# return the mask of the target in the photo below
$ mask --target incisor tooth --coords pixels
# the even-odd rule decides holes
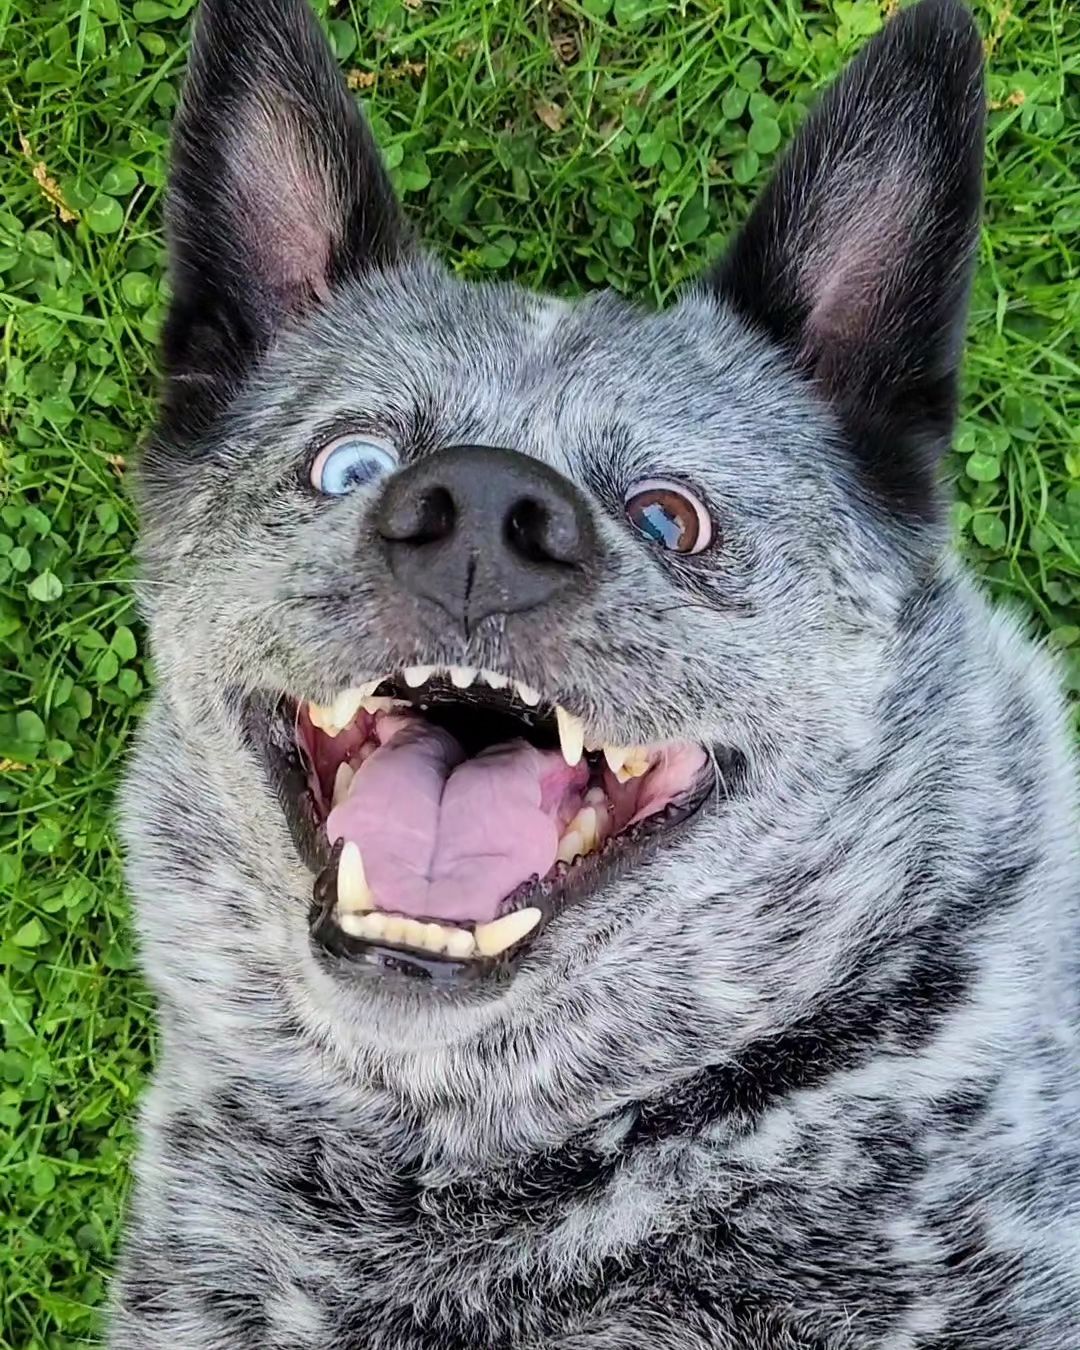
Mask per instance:
[[[524,702],[530,706],[536,706],[540,701],[541,696],[540,692],[529,686],[516,681],[515,687],[516,691]]]
[[[457,959],[463,959],[472,956],[475,949],[475,941],[472,933],[462,929],[453,928],[445,931],[445,949],[448,955]]]
[[[543,915],[539,909],[530,907],[514,912],[496,920],[476,926],[475,935],[476,949],[481,956],[488,957],[498,955],[521,940],[536,927]]]
[[[355,937],[365,937],[365,921],[368,916],[364,913],[340,912],[336,916],[339,927],[348,934]]]
[[[382,938],[386,924],[386,916],[376,911],[363,916],[361,936],[371,939],[377,940]]]
[[[584,853],[584,847],[582,838],[574,829],[566,833],[560,840],[557,855],[557,861],[569,864],[573,862],[575,858]]]
[[[413,947],[420,948],[424,947],[424,934],[426,925],[414,919],[403,919],[403,941]]]
[[[447,934],[440,924],[428,922],[421,925],[423,931],[422,944],[426,949],[437,952],[442,951],[445,945]]]
[[[481,678],[493,689],[500,690],[506,687],[509,683],[509,679],[507,676],[488,670],[481,671]]]
[[[353,780],[355,776],[355,771],[347,761],[343,761],[336,770],[332,794],[332,806],[336,808],[346,799]]]
[[[450,667],[450,679],[454,687],[461,689],[469,688],[475,680],[478,672],[476,668],[456,667]]]
[[[427,683],[435,672],[435,667],[429,666],[412,666],[404,669],[403,675],[406,685],[411,688],[418,688]]]
[[[577,765],[581,760],[584,747],[584,725],[580,720],[560,706],[555,709],[562,752],[565,761],[571,767]]]
[[[373,909],[374,900],[367,882],[359,847],[352,841],[347,841],[344,845],[339,862],[337,878],[337,902],[339,910],[343,912],[361,912]]]
[[[405,921],[395,916],[388,915],[385,919],[383,933],[384,940],[394,944],[399,944],[403,942],[405,929],[404,927]]]

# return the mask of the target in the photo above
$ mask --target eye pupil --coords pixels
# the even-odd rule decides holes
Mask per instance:
[[[392,449],[377,443],[355,438],[346,438],[332,443],[319,452],[311,467],[310,478],[314,488],[325,495],[340,496],[369,483],[381,476],[393,471],[397,463],[397,455]]]
[[[705,510],[690,493],[674,484],[651,482],[637,485],[627,496],[625,508],[629,520],[645,537],[671,551],[686,554],[699,552],[708,544],[711,537],[711,523]]]

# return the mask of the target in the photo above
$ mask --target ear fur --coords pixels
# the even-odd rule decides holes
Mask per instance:
[[[391,265],[409,250],[410,236],[375,146],[307,0],[202,0],[196,20],[186,86],[175,125],[167,213],[173,295],[163,339],[165,375],[163,421],[180,433],[196,432],[212,418],[281,328],[323,300],[340,282],[365,270]]]
[[[981,41],[970,14],[959,0],[923,0],[888,23],[830,88],[798,134],[730,251],[708,282],[752,324],[786,349],[800,370],[813,379],[836,410],[865,475],[890,508],[908,518],[934,517],[937,464],[949,441],[955,415],[958,369],[980,217],[985,106]]]

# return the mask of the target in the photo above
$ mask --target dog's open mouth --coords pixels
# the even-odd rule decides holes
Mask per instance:
[[[530,689],[495,672],[414,667],[341,693],[329,707],[281,700],[274,715],[282,794],[317,874],[311,917],[313,939],[334,954],[434,977],[506,969],[526,950],[556,913],[591,891],[617,866],[633,864],[701,806],[718,782],[712,759],[701,746],[685,743],[623,747],[594,745],[580,719]]]

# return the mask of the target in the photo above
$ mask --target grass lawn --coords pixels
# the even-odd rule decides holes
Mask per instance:
[[[128,736],[151,677],[129,587],[133,523],[126,473],[151,414],[155,344],[165,301],[160,213],[168,128],[180,86],[192,0],[0,0],[0,851],[0,1350],[75,1346],[94,1334],[106,1273],[116,1251],[137,1098],[152,1057],[151,1003],[134,970],[120,860],[109,817]],[[814,92],[881,22],[885,0],[342,0],[328,22],[336,49],[371,117],[401,193],[452,266],[474,276],[510,276],[570,293],[605,283],[661,304],[721,246]],[[955,491],[956,539],[998,597],[1021,606],[1063,652],[1066,680],[1080,692],[1080,8],[1060,0],[979,0],[990,68],[989,196],[973,313],[963,420],[946,471]]]

